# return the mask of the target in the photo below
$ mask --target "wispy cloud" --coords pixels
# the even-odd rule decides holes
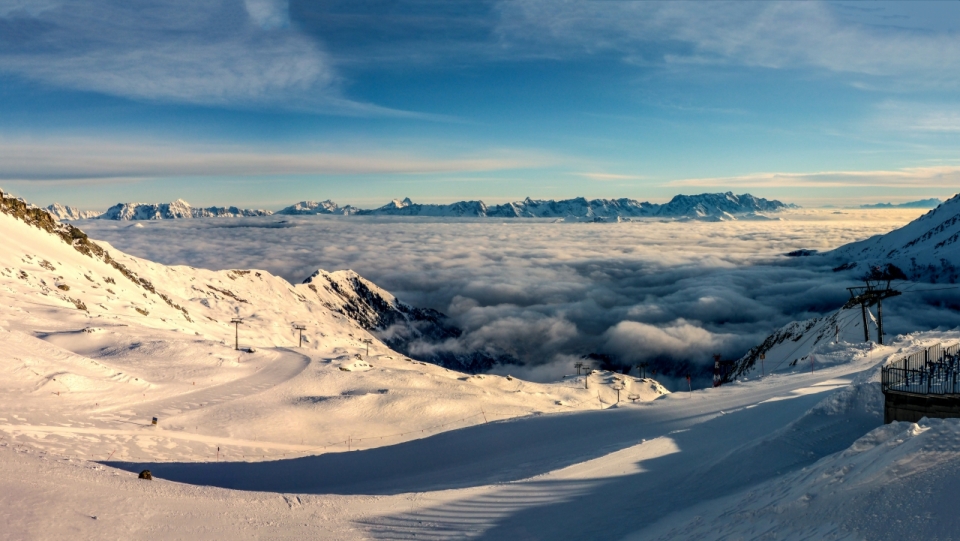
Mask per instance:
[[[960,80],[960,37],[952,32],[859,23],[842,18],[827,2],[651,2],[644,1],[588,2],[576,0],[511,0],[498,3],[501,23],[497,31],[504,46],[519,51],[536,51],[545,56],[566,56],[573,53],[617,52],[634,64],[720,64],[775,68],[814,68],[849,74],[898,78],[901,83],[915,86],[956,85]]]
[[[648,177],[637,175],[617,174],[596,172],[583,172],[581,173],[574,173],[579,176],[597,181],[609,181],[632,180],[641,180]]]
[[[954,133],[960,133],[960,106],[955,103],[931,102],[911,102],[899,100],[886,100],[876,105],[876,112],[872,124],[885,130],[918,134],[940,135]]]
[[[535,167],[543,164],[543,157],[529,153],[495,150],[451,157],[441,157],[397,151],[334,151],[328,150],[274,151],[240,146],[218,145],[176,145],[168,143],[127,143],[79,139],[46,140],[39,142],[23,139],[0,138],[0,181],[135,180],[176,177],[246,177],[274,175],[422,174],[489,171]]]
[[[368,115],[397,113],[388,109],[349,101],[340,95],[337,76],[330,58],[315,41],[290,26],[286,0],[223,0],[207,2],[176,0],[139,1],[101,0],[90,2],[69,1],[51,2],[30,6],[18,1],[0,8],[0,71],[61,88],[95,92],[141,100],[224,106],[279,106],[301,110],[322,110]]]
[[[803,173],[787,173],[781,172],[759,173],[737,176],[696,178],[673,180],[666,184],[670,186],[692,186],[710,188],[786,188],[790,187],[825,188],[857,187],[916,188],[943,188],[955,191],[956,187],[960,185],[960,166],[943,165],[886,170],[852,171],[830,171]]]

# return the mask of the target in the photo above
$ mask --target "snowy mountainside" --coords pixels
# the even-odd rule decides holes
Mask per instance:
[[[99,211],[84,211],[77,208],[57,203],[47,206],[46,208],[54,217],[61,221],[76,220],[81,220],[95,218],[103,213]]]
[[[848,244],[825,254],[837,261],[839,270],[856,269],[865,272],[872,266],[888,264],[896,265],[912,280],[955,283],[960,276],[960,193],[944,202],[934,209],[904,226],[891,232]]]
[[[460,337],[463,332],[452,323],[446,315],[433,309],[417,308],[402,302],[390,293],[350,270],[333,272],[318,270],[303,282],[310,290],[317,291],[321,288],[338,297],[339,302],[329,308],[349,317],[384,342],[388,347],[406,355],[453,369],[475,373],[489,369],[498,362],[510,363],[513,359],[506,355],[495,355],[485,352],[458,353],[440,352],[423,353],[418,346],[421,342],[433,344]]]
[[[349,205],[342,207],[329,199],[321,202],[311,201],[303,201],[287,207],[281,210],[276,212],[276,214],[285,215],[306,215],[329,214],[338,214],[347,215],[356,214],[360,209]]]
[[[832,363],[829,352],[836,344],[859,344],[867,348],[872,347],[864,340],[863,313],[858,308],[842,309],[830,315],[801,321],[794,321],[782,327],[769,336],[760,344],[750,349],[744,356],[737,360],[727,379],[732,380],[742,377],[775,372],[779,370],[790,370],[798,366],[802,369],[807,365],[815,369],[820,365]],[[868,313],[868,330],[870,334],[870,340],[876,340],[876,323],[872,315]]]
[[[157,204],[137,203],[119,203],[111,207],[99,216],[100,219],[121,220],[147,220],[226,217],[269,216],[273,212],[257,209],[242,209],[235,207],[219,207],[195,208],[181,198],[173,202]]]
[[[747,194],[738,195],[728,192],[719,194],[677,195],[669,202],[662,205],[625,198],[588,200],[582,197],[559,201],[526,199],[522,201],[490,206],[481,201],[463,201],[446,205],[413,203],[408,197],[402,200],[396,199],[377,209],[359,211],[358,215],[385,215],[408,216],[527,218],[578,218],[598,221],[646,217],[731,220],[741,216],[764,219],[763,213],[775,212],[794,207],[775,200],[768,200]]]
[[[0,208],[6,251],[0,274],[20,280],[20,293],[39,297],[54,303],[73,305],[88,314],[106,318],[132,317],[149,326],[175,327],[202,335],[222,335],[231,328],[229,320],[237,315],[246,317],[243,327],[250,340],[261,345],[279,346],[289,344],[291,321],[306,324],[321,332],[363,333],[364,328],[402,327],[408,320],[417,323],[417,331],[407,331],[407,335],[433,333],[428,324],[442,319],[442,314],[419,310],[401,303],[384,291],[350,271],[318,272],[331,287],[318,288],[312,283],[293,285],[264,271],[247,270],[213,271],[188,267],[169,267],[123,254],[105,243],[92,241],[79,228],[58,221],[46,211],[4,194]],[[369,304],[362,306],[356,300],[362,296]]]

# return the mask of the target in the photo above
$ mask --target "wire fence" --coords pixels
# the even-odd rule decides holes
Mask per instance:
[[[893,392],[920,395],[960,395],[960,343],[947,346],[937,344],[922,351],[917,352],[889,364],[882,369],[882,392]]]

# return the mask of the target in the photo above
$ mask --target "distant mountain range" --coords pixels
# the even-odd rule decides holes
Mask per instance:
[[[930,198],[916,201],[897,204],[889,203],[866,204],[860,206],[860,208],[867,209],[876,209],[899,208],[907,209],[922,208],[934,208],[941,204],[942,200],[935,198]]]
[[[376,209],[365,210],[350,206],[340,207],[330,200],[320,203],[305,201],[281,210],[276,214],[329,214],[391,216],[508,218],[558,218],[576,221],[615,221],[632,218],[647,218],[651,217],[730,220],[740,217],[767,218],[760,213],[775,212],[794,207],[775,200],[769,200],[755,197],[749,194],[738,195],[728,192],[724,193],[692,195],[677,195],[667,204],[657,204],[624,198],[588,200],[582,197],[564,200],[536,200],[529,198],[521,201],[497,205],[488,205],[479,200],[458,202],[450,204],[425,204],[415,203],[408,198],[393,200],[388,204]]]
[[[81,211],[75,208],[55,203],[45,208],[61,221],[69,221],[87,219],[137,220],[181,219],[188,218],[245,217],[254,216],[268,216],[274,214],[270,211],[262,210],[241,209],[236,207],[219,207],[195,208],[181,198],[173,202],[157,204],[135,203],[120,203],[109,208],[106,212],[86,211]]]
[[[777,212],[797,206],[746,194],[738,195],[729,192],[695,195],[678,195],[666,204],[649,203],[626,198],[588,200],[582,197],[564,200],[538,200],[527,198],[522,201],[490,206],[481,201],[462,201],[450,204],[416,204],[408,198],[395,200],[377,209],[362,209],[349,205],[342,207],[332,201],[303,201],[280,210],[276,214],[289,215],[399,216],[505,218],[551,218],[569,221],[604,222],[629,220],[633,218],[660,218],[717,221],[744,219],[777,219],[764,214]],[[103,213],[87,212],[58,204],[50,205],[47,209],[60,220],[77,220],[94,218],[120,220],[144,220],[255,216],[270,216],[273,212],[229,207],[193,208],[186,201],[178,200],[165,204],[124,203],[115,205]]]

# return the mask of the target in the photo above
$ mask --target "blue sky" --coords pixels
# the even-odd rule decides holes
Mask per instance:
[[[56,201],[85,208],[104,208],[118,201],[167,201],[181,197],[196,205],[223,204],[273,208],[312,198],[371,207],[403,195],[427,203],[479,198],[492,203],[523,198],[626,197],[662,202],[675,194],[733,190],[809,205],[894,201],[952,195],[960,184],[960,2],[658,2],[533,0],[481,1],[124,0],[106,1],[0,0],[0,187],[43,205]]]

